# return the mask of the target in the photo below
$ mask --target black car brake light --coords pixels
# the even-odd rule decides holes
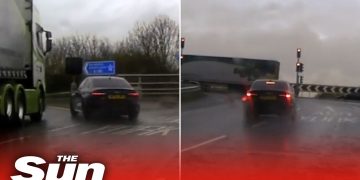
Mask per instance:
[[[251,92],[247,92],[246,95],[248,97],[256,96],[257,94]]]
[[[128,96],[135,97],[139,97],[140,94],[137,92],[132,92],[128,94]]]
[[[90,94],[93,96],[103,96],[107,94],[103,92],[102,92],[94,91]]]
[[[292,97],[290,93],[282,93],[284,94],[280,94],[279,96],[284,97],[288,100],[291,100]]]
[[[258,95],[254,93],[248,91],[245,96],[242,97],[242,101],[244,101],[244,102],[248,100],[253,96],[254,96]]]

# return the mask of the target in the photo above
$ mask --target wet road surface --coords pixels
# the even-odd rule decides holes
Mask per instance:
[[[48,106],[42,121],[38,123],[27,121],[20,126],[16,126],[2,123],[0,141],[0,148],[2,152],[0,156],[4,165],[10,163],[14,164],[17,158],[27,155],[36,155],[44,158],[50,161],[54,161],[57,155],[63,154],[68,156],[74,154],[79,155],[79,160],[86,163],[99,161],[105,164],[106,168],[105,179],[137,179],[145,177],[148,179],[178,179],[179,145],[178,139],[179,129],[179,119],[178,106],[177,102],[170,104],[163,104],[159,102],[143,101],[141,104],[141,112],[137,122],[132,122],[128,120],[126,116],[122,117],[117,116],[99,117],[90,120],[86,120],[81,116],[74,118],[70,115],[69,109],[61,107]],[[13,174],[14,170],[9,170],[1,174],[6,177],[9,173]]]
[[[238,94],[209,93],[203,98],[182,104],[182,179],[197,179],[201,178],[212,179],[302,179],[360,179],[360,135],[360,103],[352,102],[311,99],[297,99],[297,120],[293,123],[275,116],[262,116],[260,122],[249,127],[244,125],[243,105]]]

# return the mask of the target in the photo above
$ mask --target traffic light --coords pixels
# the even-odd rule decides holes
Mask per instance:
[[[185,45],[185,38],[181,38],[181,48],[183,49]]]
[[[300,84],[303,84],[303,76],[300,76]]]
[[[296,64],[296,72],[300,72],[300,66],[301,66],[299,62],[297,63]]]
[[[304,66],[304,64],[299,62],[296,64],[296,72],[303,72]]]
[[[301,56],[301,48],[297,48],[297,58],[300,58]]]

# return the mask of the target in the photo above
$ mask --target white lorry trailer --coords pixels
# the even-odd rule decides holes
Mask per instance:
[[[0,121],[20,121],[24,119],[25,115],[29,115],[31,120],[38,121],[42,119],[42,115],[45,108],[45,56],[51,49],[52,38],[51,32],[44,30],[40,24],[37,10],[34,8],[32,0],[0,0]]]

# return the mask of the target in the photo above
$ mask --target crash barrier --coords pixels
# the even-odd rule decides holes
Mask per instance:
[[[297,84],[291,84],[294,88],[300,90],[298,91],[308,92],[327,93],[336,93],[345,94],[356,93],[360,93],[360,87],[356,87],[340,86],[325,85],[309,84],[301,84],[295,85]]]
[[[177,74],[117,74],[117,76],[125,78],[141,95],[178,95],[179,93],[179,75]],[[71,93],[69,92],[58,92],[56,93],[49,93],[48,96],[55,96],[68,95]],[[70,84],[69,87],[70,89]]]
[[[117,76],[126,78],[133,87],[143,95],[175,95],[179,94],[179,74],[118,74]]]
[[[225,92],[227,92],[229,88],[228,89],[228,85],[218,84],[207,84],[209,85],[205,86],[206,90],[209,91]]]
[[[197,92],[201,91],[201,88],[200,83],[193,81],[185,81],[187,82],[182,82],[181,93],[183,94]]]

